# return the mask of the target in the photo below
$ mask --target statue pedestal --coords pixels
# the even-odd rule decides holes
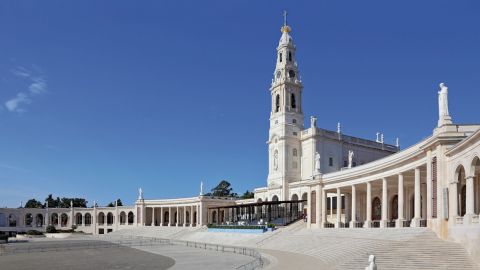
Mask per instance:
[[[440,127],[445,125],[449,125],[453,124],[451,116],[445,116],[441,117],[438,121],[438,125],[436,126]]]

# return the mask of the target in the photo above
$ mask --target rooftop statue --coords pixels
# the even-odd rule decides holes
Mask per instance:
[[[448,103],[448,87],[443,83],[441,83],[439,84],[440,90],[438,93],[439,97],[438,96],[439,104],[439,117],[441,118],[445,116],[449,116]]]

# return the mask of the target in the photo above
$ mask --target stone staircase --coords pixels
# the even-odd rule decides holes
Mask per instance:
[[[269,240],[261,248],[279,250],[313,256],[323,263],[320,269],[363,269],[367,264],[368,255],[372,254],[376,256],[378,269],[480,269],[473,261],[467,252],[461,245],[441,240],[430,230],[423,228],[405,228],[403,229],[331,229],[313,230],[301,229],[290,234],[286,232]]]

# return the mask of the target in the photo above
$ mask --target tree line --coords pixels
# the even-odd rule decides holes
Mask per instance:
[[[28,200],[23,208],[46,208],[47,206],[50,208],[69,208],[72,203],[72,207],[87,208],[88,201],[83,198],[77,198],[61,197],[63,198],[58,197],[54,198],[52,194],[49,194],[43,203],[35,198]],[[124,206],[120,198],[116,200],[118,206]],[[109,203],[106,207],[115,207],[115,201]]]

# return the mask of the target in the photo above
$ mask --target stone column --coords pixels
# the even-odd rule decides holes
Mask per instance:
[[[427,215],[426,216],[428,227],[430,227],[430,222],[432,218],[432,154],[431,150],[427,150],[427,162],[426,167],[427,165],[426,188],[426,211]]]
[[[167,226],[170,227],[171,227],[172,221],[172,207],[168,207],[168,211],[169,211],[168,215],[169,217]]]
[[[341,192],[340,188],[337,188],[337,206],[336,208],[337,212],[336,219],[335,228],[339,228],[341,227],[341,223],[342,207],[342,203]]]
[[[179,207],[177,205],[176,212],[176,222],[175,226],[178,227],[179,227],[180,219],[179,211]]]
[[[387,227],[388,217],[388,191],[387,180],[388,179],[384,178],[382,180],[382,209],[380,227],[383,228]]]
[[[470,176],[466,178],[466,205],[466,210],[464,218],[464,224],[469,224],[471,223],[471,219],[474,214],[474,176]]]
[[[414,189],[414,218],[411,223],[412,228],[413,227],[418,227],[420,226],[421,212],[421,201],[420,180],[420,168],[416,167],[418,168],[415,168]]]
[[[403,174],[398,174],[398,218],[396,222],[396,227],[403,227],[404,215],[404,179]]]
[[[367,182],[367,192],[366,205],[367,209],[366,214],[366,220],[364,226],[366,228],[370,228],[371,226],[372,209],[371,190],[371,182]]]
[[[183,221],[183,227],[184,227],[188,226],[186,224],[186,215],[187,217],[186,210],[186,206],[184,206],[183,209],[184,210],[183,213],[183,218],[182,223]]]
[[[152,207],[152,217],[151,226],[155,226],[155,207]]]
[[[164,226],[164,220],[163,207],[160,207],[160,226]]]
[[[327,222],[326,217],[326,211],[327,201],[328,199],[326,195],[326,191],[323,187],[322,189],[322,198],[321,196],[322,201],[321,208],[322,208],[321,213],[322,216],[321,221],[321,227],[324,227],[326,222]]]
[[[199,211],[199,206],[197,203],[196,208],[196,226],[199,226],[200,224],[200,219],[199,213],[200,209]]]
[[[357,221],[356,210],[356,186],[354,185],[352,185],[351,202],[352,206],[351,207],[351,215],[350,228],[354,228]]]
[[[192,204],[190,207],[189,219],[190,221],[190,227],[193,227],[194,222],[193,219],[193,212],[194,210]]]

